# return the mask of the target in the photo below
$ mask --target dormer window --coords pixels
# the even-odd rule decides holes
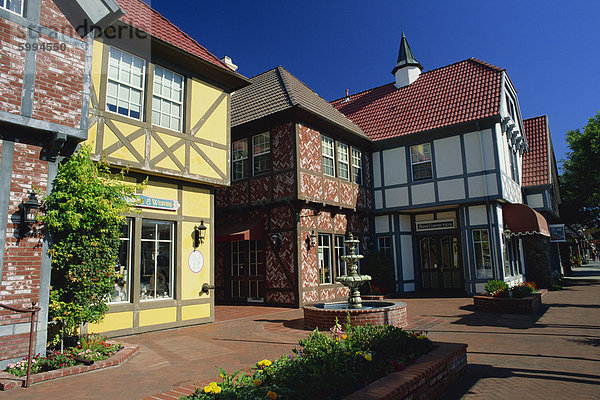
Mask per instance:
[[[412,168],[412,175],[413,181],[421,180],[426,179],[430,179],[433,177],[432,168],[431,145],[430,143],[423,143],[425,144],[415,145],[410,147],[411,162]]]

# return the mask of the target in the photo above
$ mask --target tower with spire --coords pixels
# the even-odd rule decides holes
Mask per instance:
[[[414,82],[420,75],[423,68],[419,62],[414,57],[404,33],[402,35],[397,63],[392,72],[396,79],[395,87],[400,88],[406,86]]]

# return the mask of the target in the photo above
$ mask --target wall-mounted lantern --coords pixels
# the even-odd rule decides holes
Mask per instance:
[[[503,235],[506,240],[509,240],[512,234],[513,233],[509,230],[511,229],[505,228],[503,232]]]
[[[207,228],[204,224],[204,220],[201,220],[201,222],[199,226],[194,226],[193,239],[194,240],[193,247],[195,248],[199,247],[200,244],[203,244],[205,237],[205,235]]]
[[[281,242],[281,237],[279,233],[272,233],[270,238],[273,245],[274,250],[278,252],[280,250]]]
[[[21,239],[27,236],[29,232],[32,225],[36,223],[38,213],[40,208],[40,204],[37,199],[34,191],[29,193],[29,198],[21,203],[20,207],[21,209],[21,221],[19,231],[19,235]]]
[[[307,245],[307,250],[309,250],[316,245],[316,239],[317,235],[315,233],[314,228],[310,234],[311,235],[307,235],[306,241]]]

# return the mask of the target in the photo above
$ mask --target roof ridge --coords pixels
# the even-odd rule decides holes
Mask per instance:
[[[134,0],[146,7],[152,12],[171,25],[185,36],[192,41],[198,46],[208,53],[211,56],[220,64],[225,68],[229,70],[229,67],[215,55],[203,46],[196,40],[184,31],[177,25],[164,16],[159,12],[141,0]],[[149,33],[152,35],[152,33],[148,32]]]
[[[282,72],[282,70],[289,73],[287,70],[280,65],[275,68],[275,70],[283,87],[285,93],[291,106],[294,106],[298,104],[292,92],[291,88],[287,79]]]
[[[544,115],[540,115],[528,118],[523,119],[523,122],[532,120],[540,118],[543,118],[548,119],[547,114],[542,114]]]
[[[353,94],[349,94],[348,96],[343,96],[341,97],[330,101],[330,103],[333,103],[343,99],[347,97],[351,99],[354,95],[355,96],[362,94],[366,92],[375,90],[381,88],[385,86],[393,85],[395,83],[393,82],[389,83],[383,84],[382,85],[367,89],[357,92]]]

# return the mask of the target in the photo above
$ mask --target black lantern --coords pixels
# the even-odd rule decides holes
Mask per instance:
[[[281,237],[279,233],[273,233],[271,236],[271,240],[275,251],[279,251],[280,250],[281,242]]]
[[[205,233],[207,229],[207,228],[204,224],[204,220],[201,220],[200,226],[195,226],[194,229],[193,236],[194,240],[194,244],[193,247],[195,248],[199,247],[199,245],[203,243],[205,238]]]
[[[21,218],[20,233],[20,237],[25,237],[29,232],[31,225],[35,224],[37,220],[37,216],[40,208],[40,204],[37,199],[34,191],[29,193],[29,198],[21,203]]]
[[[307,249],[309,250],[316,245],[316,239],[317,235],[316,235],[314,230],[312,230],[311,234],[307,236],[306,243],[307,241]]]

